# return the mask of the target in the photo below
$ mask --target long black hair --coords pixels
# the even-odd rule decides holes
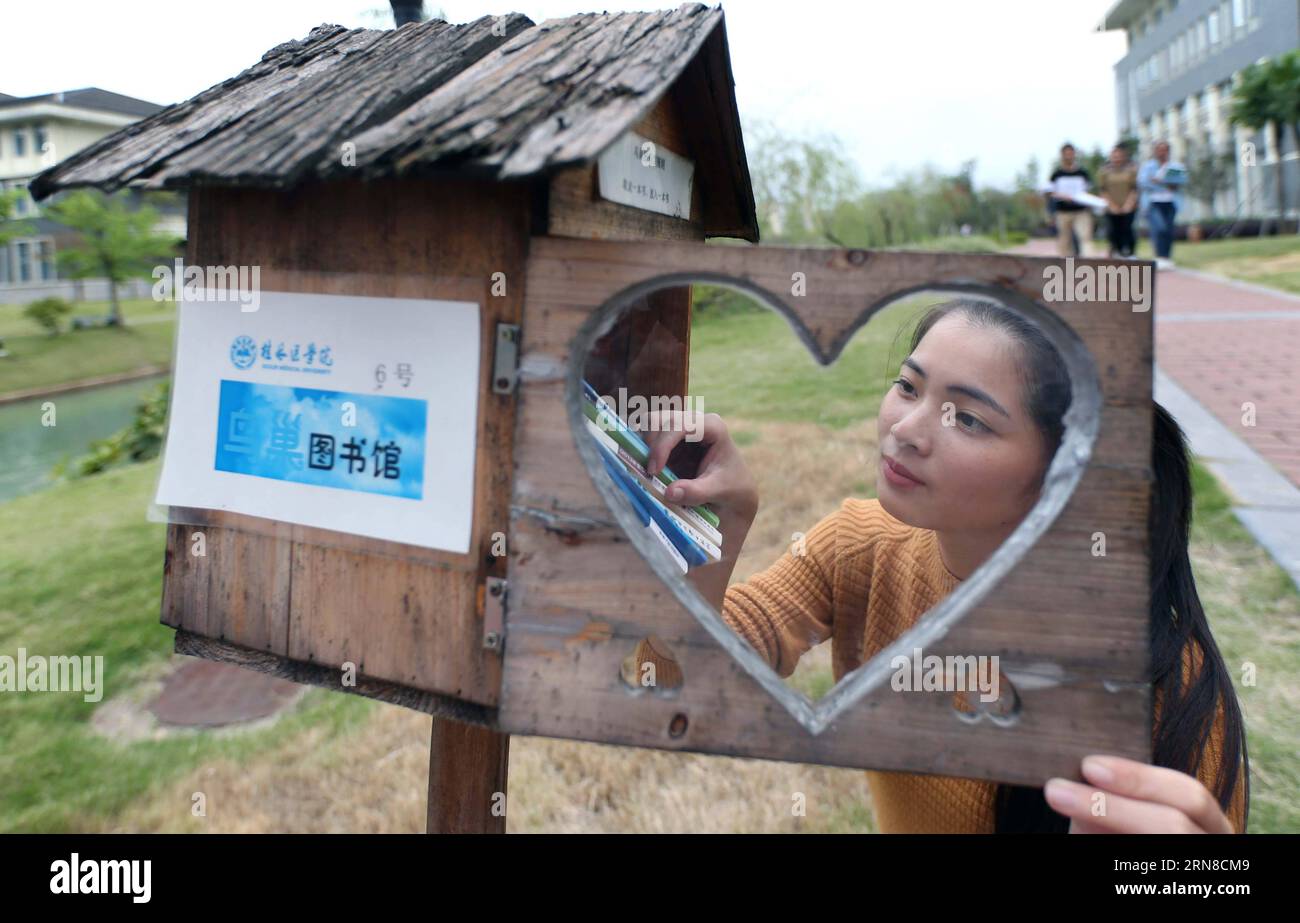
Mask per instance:
[[[1224,732],[1222,759],[1212,792],[1225,813],[1229,812],[1240,773],[1245,773],[1245,824],[1249,817],[1250,780],[1244,723],[1230,675],[1212,635],[1194,581],[1188,548],[1192,511],[1190,463],[1185,434],[1167,411],[1153,400],[1153,487],[1149,512],[1151,609],[1149,623],[1153,696],[1161,696],[1161,710],[1153,731],[1153,764],[1195,775],[1213,730],[1219,702],[1223,702]],[[972,326],[1002,330],[1020,346],[1024,406],[1042,435],[1048,463],[1054,455],[1064,432],[1063,418],[1071,399],[1070,381],[1060,354],[1038,326],[997,302],[961,297],[933,307],[919,320],[909,344],[913,353],[935,322],[957,311]],[[1070,820],[1049,807],[1040,787],[999,784],[994,809],[996,832],[1068,832]],[[1200,647],[1202,668],[1184,686],[1183,658],[1190,643]]]

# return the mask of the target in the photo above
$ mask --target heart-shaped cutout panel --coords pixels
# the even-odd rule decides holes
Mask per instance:
[[[1062,332],[987,292],[915,291],[877,310],[824,366],[808,349],[814,338],[785,304],[768,305],[736,285],[679,285],[627,294],[606,306],[589,326],[568,392],[578,448],[600,492],[638,550],[710,632],[812,734],[821,732],[842,710],[884,683],[899,691],[930,691],[954,698],[954,721],[989,713],[1014,722],[1003,706],[1015,696],[1007,677],[976,654],[969,664],[938,661],[924,650],[974,607],[1050,525],[1076,484],[1082,467],[1057,463],[1064,450],[1086,457],[1092,439],[1065,423],[1073,390],[1059,344]],[[690,680],[662,642],[638,645],[623,664],[622,682],[668,694]]]

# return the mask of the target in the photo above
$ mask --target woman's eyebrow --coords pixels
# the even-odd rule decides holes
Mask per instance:
[[[985,392],[980,389],[963,385],[947,385],[947,392],[962,394],[987,405],[1009,419],[1011,418],[1010,414],[995,400]],[[923,368],[910,357],[903,360],[903,364],[911,368],[923,378],[927,377]]]

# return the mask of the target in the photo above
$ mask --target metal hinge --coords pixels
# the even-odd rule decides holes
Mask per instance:
[[[503,650],[505,631],[505,612],[507,593],[507,581],[501,578],[487,577],[484,610],[484,625],[483,648],[499,653]]]
[[[493,392],[499,394],[510,394],[515,391],[517,376],[520,326],[516,324],[497,323],[496,328],[496,340],[493,365]]]

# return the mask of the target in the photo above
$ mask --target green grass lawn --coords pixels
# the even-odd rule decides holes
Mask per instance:
[[[176,304],[172,302],[155,302],[146,298],[121,301],[122,310],[128,324],[135,322],[157,322],[165,318],[175,318]],[[24,304],[0,304],[0,338],[4,338],[44,334],[43,329],[23,314]],[[107,316],[109,312],[108,302],[74,302],[72,311],[65,320],[65,326],[70,323],[73,316]]]
[[[106,669],[105,701],[128,694],[156,675],[171,653],[173,631],[159,624],[164,529],[144,516],[158,473],[157,461],[55,486],[0,506],[0,654],[103,655]],[[124,743],[101,736],[89,724],[96,707],[75,693],[0,694],[0,831],[72,831],[109,823],[127,808],[159,797],[169,784],[214,759],[235,759],[243,765],[269,758],[272,749],[321,729],[334,738],[361,732],[375,704],[359,697],[313,689],[270,728],[236,734],[196,733]],[[1252,832],[1300,831],[1300,689],[1296,680],[1300,649],[1300,593],[1232,515],[1225,495],[1205,468],[1196,465],[1192,552],[1198,587],[1225,660],[1238,680],[1242,663],[1256,665],[1259,684],[1239,687],[1253,766]],[[723,414],[742,409],[747,418],[779,421],[816,419],[830,426],[847,426],[873,411],[906,350],[906,335],[927,300],[913,299],[889,307],[851,341],[838,363],[827,370],[816,365],[779,315],[734,309],[698,316],[691,338],[699,361],[689,389],[712,402],[705,409]],[[862,826],[847,817],[846,830]]]
[[[909,334],[925,308],[941,299],[937,295],[914,297],[886,306],[852,337],[839,358],[828,367],[819,366],[783,315],[760,307],[745,311],[740,297],[728,298],[719,311],[697,314],[691,330],[692,360],[689,394],[702,398],[705,412],[739,414],[748,419],[775,421],[810,421],[840,428],[862,420],[865,408],[876,408],[908,351]]]
[[[1212,240],[1191,243],[1183,241],[1175,242],[1172,255],[1177,266],[1216,274],[1300,294],[1300,236],[1286,235],[1277,237],[1253,237]],[[1138,257],[1155,258],[1148,238],[1139,240]]]
[[[175,328],[175,304],[157,305],[148,301],[125,303],[127,326],[123,328],[96,328],[65,333],[52,337],[42,333],[12,305],[0,305],[0,333],[9,356],[0,359],[0,395],[10,392],[52,386],[88,378],[131,371],[145,366],[170,364],[172,356]],[[104,314],[103,305],[78,305],[76,314]]]
[[[159,471],[155,461],[64,484],[0,505],[0,554],[5,578],[0,583],[0,653],[15,657],[20,646],[30,655],[103,655],[104,663],[103,702],[122,693],[156,671],[171,653],[173,631],[159,622],[165,527],[145,520],[145,510]],[[373,704],[363,698],[313,689],[271,729],[236,735],[201,733],[122,744],[99,735],[87,724],[97,706],[75,693],[0,693],[0,832],[70,832],[112,817],[124,806],[209,760],[224,757],[246,760],[313,726],[343,732],[361,722]],[[177,810],[189,812],[189,803],[177,805]]]

